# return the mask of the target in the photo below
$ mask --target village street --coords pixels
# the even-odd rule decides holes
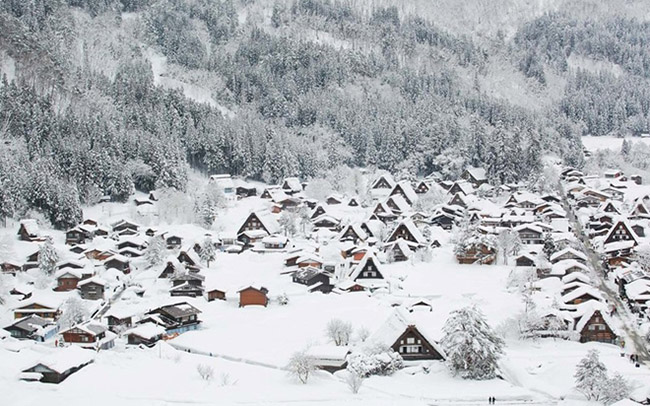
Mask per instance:
[[[616,291],[611,289],[606,280],[606,273],[602,265],[600,257],[594,250],[582,226],[575,215],[572,207],[569,203],[565,191],[560,183],[559,188],[563,206],[567,213],[575,234],[582,247],[582,251],[588,256],[590,262],[600,290],[606,295],[609,302],[615,306],[617,316],[621,319],[623,327],[628,338],[632,341],[632,345],[628,342],[625,343],[625,351],[627,355],[633,353],[639,355],[639,360],[643,363],[650,361],[650,355],[647,344],[642,336],[640,336],[636,328],[635,316],[629,310]]]

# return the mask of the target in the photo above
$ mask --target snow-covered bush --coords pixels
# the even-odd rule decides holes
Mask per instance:
[[[307,383],[310,376],[317,368],[313,358],[304,352],[295,352],[291,357],[287,368],[290,374],[299,380],[303,384]]]
[[[403,359],[398,353],[388,349],[376,348],[370,348],[362,352],[352,353],[348,358],[348,363],[347,370],[351,373],[363,377],[368,377],[374,375],[390,375],[403,367]]]
[[[364,377],[359,375],[356,373],[352,371],[348,371],[348,373],[345,380],[348,387],[351,391],[353,394],[357,394],[362,386]]]
[[[209,382],[213,380],[214,376],[214,368],[206,364],[198,364],[196,369],[198,373],[202,380]]]
[[[453,373],[458,375],[465,379],[491,379],[496,376],[497,362],[503,351],[504,341],[496,335],[487,323],[482,313],[476,307],[472,306],[456,310],[451,313],[443,328],[444,335],[441,341],[447,356],[447,363]]]
[[[335,345],[339,346],[343,346],[348,345],[352,332],[352,326],[349,322],[345,322],[339,319],[333,319],[328,322],[326,329],[327,336],[333,341]]]
[[[362,342],[365,342],[368,338],[370,335],[370,331],[367,327],[363,326],[360,326],[357,331],[357,335],[358,339]]]
[[[279,305],[284,306],[288,304],[289,302],[289,298],[287,294],[286,293],[282,293],[277,297],[277,301]]]

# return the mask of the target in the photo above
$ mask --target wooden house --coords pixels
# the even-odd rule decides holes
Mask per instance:
[[[23,266],[16,261],[5,261],[0,263],[0,271],[3,273],[14,275],[24,269]]]
[[[625,241],[631,241],[634,247],[638,245],[637,237],[634,232],[626,221],[618,221],[610,230],[604,241],[604,245],[616,242]]]
[[[4,328],[5,331],[8,331],[13,338],[24,340],[31,340],[43,342],[53,337],[58,331],[58,327],[56,323],[50,319],[46,319],[33,314],[15,321],[14,323]]]
[[[32,298],[25,302],[19,302],[19,306],[14,309],[14,318],[17,319],[23,318],[32,315],[37,315],[43,318],[55,320],[59,317],[60,313],[58,305],[48,304],[39,300],[38,302]]]
[[[78,270],[71,268],[63,268],[56,273],[55,277],[57,281],[57,285],[54,290],[59,292],[76,290],[78,283],[81,279],[81,274]]]
[[[85,244],[88,241],[92,240],[93,234],[90,230],[83,226],[78,226],[73,228],[66,231],[66,239],[65,243],[69,245]]]
[[[358,281],[364,279],[384,279],[381,267],[381,263],[373,253],[368,252],[361,260],[358,264],[354,265],[353,266],[349,275],[349,279],[353,281]]]
[[[333,373],[340,370],[346,369],[348,364],[347,359],[348,356],[351,352],[347,346],[325,345],[317,345],[311,346],[306,350],[306,355],[312,359],[314,364],[318,369]]]
[[[612,321],[603,306],[589,305],[584,305],[586,306],[575,314],[575,329],[580,335],[580,342],[600,342],[614,344],[618,336],[613,329]]]
[[[126,257],[119,254],[115,254],[105,260],[104,265],[106,269],[116,269],[122,273],[127,274],[131,272],[130,264],[130,260]]]
[[[313,220],[323,215],[328,214],[323,206],[323,205],[318,204],[315,208],[310,215],[310,219]]]
[[[300,180],[296,177],[288,177],[290,178],[285,178],[281,186],[285,193],[292,195],[297,193],[302,192],[303,189]]]
[[[182,244],[183,238],[177,235],[165,235],[165,239],[166,245],[168,249],[173,249],[180,248]]]
[[[426,240],[420,231],[410,219],[406,219],[398,224],[392,232],[386,242],[392,242],[396,241],[401,238],[406,241],[420,245],[426,245]]]
[[[137,323],[142,324],[148,322],[152,322],[165,328],[167,335],[174,335],[183,333],[189,331],[198,329],[202,322],[198,319],[198,315],[202,312],[200,310],[186,302],[178,303],[167,305],[154,309],[146,313],[144,318]]]
[[[94,321],[88,321],[74,326],[61,332],[61,334],[65,343],[78,345],[84,348],[101,349],[111,349],[114,345],[115,336],[112,332],[108,332],[108,327]]]
[[[474,193],[474,190],[473,185],[466,181],[456,181],[458,182],[454,182],[452,186],[448,189],[447,193],[451,194],[449,195],[454,195],[458,193],[461,193],[467,196]]]
[[[40,236],[40,232],[38,224],[35,219],[25,219],[20,222],[20,225],[17,234],[22,241],[32,242],[37,241],[43,241],[44,239]]]
[[[171,279],[173,285],[170,291],[171,296],[178,297],[182,296],[189,297],[199,297],[203,296],[204,290],[203,283],[205,279],[201,274],[188,272],[183,274],[173,276]]]
[[[119,333],[129,328],[133,325],[133,315],[130,313],[115,312],[114,310],[110,310],[106,317],[108,328],[111,331],[115,333]]]
[[[267,306],[269,301],[268,295],[268,289],[261,287],[249,286],[242,289],[238,290],[239,298],[239,307],[243,307],[251,305],[256,305]]]
[[[430,187],[425,181],[421,181],[416,185],[415,190],[414,188],[416,194],[426,194],[430,189]]]
[[[388,347],[400,354],[405,361],[444,360],[445,356],[444,351],[432,337],[425,325],[419,325],[416,320],[412,319],[404,312],[400,309],[396,309],[379,329],[369,338],[370,341],[380,345]]]
[[[519,234],[519,237],[523,244],[529,245],[530,244],[544,244],[544,239],[543,230],[539,227],[535,225],[529,224],[523,224],[514,228],[514,230]]]
[[[330,284],[330,275],[320,269],[311,267],[307,267],[305,268],[301,268],[295,271],[292,277],[292,282],[308,286],[311,286],[317,283],[328,285]]]
[[[50,354],[31,367],[23,370],[20,377],[21,380],[58,384],[74,373],[93,362],[93,353],[79,348],[72,347],[63,349]]]
[[[596,289],[590,286],[586,285],[587,286],[582,286],[568,292],[561,297],[561,302],[567,305],[576,305],[590,301],[597,301],[601,302],[605,300],[604,299],[601,293]]]
[[[356,207],[360,206],[359,199],[355,197],[351,197],[353,198],[350,198],[347,205],[351,207]]]
[[[325,201],[328,205],[338,205],[343,203],[343,200],[339,196],[331,195],[327,197]]]
[[[487,177],[485,169],[473,167],[469,167],[461,174],[461,178],[471,183],[474,187],[478,187],[483,184],[487,182]]]
[[[133,328],[125,332],[127,339],[127,343],[130,345],[143,345],[151,348],[157,342],[161,340],[166,332],[165,328],[154,323],[149,322],[147,323],[140,324]]]
[[[391,175],[386,173],[380,176],[372,183],[370,188],[373,189],[393,189],[396,183]]]
[[[277,221],[269,214],[258,212],[252,212],[247,218],[239,229],[237,233],[238,235],[246,231],[257,230],[261,230],[265,231],[269,235],[279,233],[281,229]]]
[[[356,244],[360,242],[366,241],[369,237],[367,233],[360,224],[350,224],[345,226],[342,231],[339,238],[340,241],[351,241]]]
[[[218,288],[214,288],[207,291],[207,299],[210,303],[210,301],[219,300],[226,300],[226,293],[224,290],[216,289]]]
[[[519,255],[516,259],[516,266],[521,267],[532,267],[536,266],[536,261],[534,257],[530,254],[524,253],[525,254]]]
[[[112,231],[121,235],[132,235],[137,234],[139,229],[139,225],[125,220],[120,220],[112,225]]]
[[[583,253],[570,247],[568,247],[554,253],[550,257],[550,262],[554,264],[564,260],[572,260],[577,261],[585,265],[588,257]]]
[[[408,181],[400,181],[395,185],[390,193],[390,196],[401,195],[406,202],[409,206],[414,204],[417,199],[417,195]]]
[[[493,264],[496,258],[496,252],[494,248],[484,242],[478,241],[473,241],[466,245],[464,251],[456,254],[456,258],[460,264],[480,264],[489,265]]]
[[[97,277],[93,277],[81,281],[77,283],[77,288],[79,292],[82,299],[87,300],[104,300],[105,282],[101,279]]]

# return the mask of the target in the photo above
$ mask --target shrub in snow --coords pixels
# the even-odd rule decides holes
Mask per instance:
[[[327,336],[333,341],[335,345],[339,346],[343,346],[348,345],[352,332],[352,325],[339,319],[333,319],[328,322],[326,329]]]
[[[236,385],[237,381],[233,379],[229,373],[220,373],[219,380],[219,385],[224,387],[227,386],[232,386]]]
[[[306,384],[311,374],[317,369],[313,358],[304,352],[295,352],[291,357],[287,368],[291,375],[298,379],[301,383]]]
[[[496,376],[497,362],[503,351],[504,341],[496,335],[487,323],[481,312],[476,307],[472,306],[453,311],[443,327],[444,335],[441,342],[446,352],[448,365],[454,374],[460,375],[463,379],[491,379]]]
[[[160,236],[155,236],[150,238],[146,249],[144,255],[145,262],[148,268],[153,267],[162,263],[164,258],[166,249],[165,242]]]
[[[279,305],[283,306],[288,304],[289,302],[289,298],[287,294],[285,293],[283,293],[277,297],[277,301]]]
[[[48,238],[41,246],[39,249],[38,262],[40,270],[45,273],[49,275],[53,274],[57,269],[57,263],[59,259],[58,254],[53,245],[51,238]]]
[[[357,334],[358,338],[361,342],[365,342],[370,335],[370,331],[367,327],[363,326],[362,326],[357,330]]]
[[[354,353],[349,356],[347,369],[351,374],[355,374],[362,377],[368,377],[372,375],[390,375],[403,367],[403,359],[399,354],[391,350],[379,348],[372,348],[362,352]]]
[[[346,384],[353,394],[357,394],[362,386],[364,377],[357,374],[357,373],[351,371],[347,371],[349,372],[347,375],[346,380]]]
[[[198,364],[197,367],[197,371],[202,380],[209,382],[213,380],[214,376],[214,369],[210,366],[206,364]]]
[[[611,378],[607,376],[607,371],[606,367],[599,359],[599,352],[596,350],[590,350],[585,358],[578,363],[574,377],[576,380],[576,388],[589,400],[601,401],[606,404],[611,404],[628,397],[630,392],[630,388],[628,382],[618,373],[614,374]]]

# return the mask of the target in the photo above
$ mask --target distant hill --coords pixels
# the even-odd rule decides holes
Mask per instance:
[[[485,167],[492,183],[522,181],[539,172],[542,152],[555,154],[576,167],[584,163],[581,135],[634,135],[648,130],[650,52],[649,23],[631,18],[650,7],[642,1],[524,1],[514,0],[478,1],[427,0],[399,1],[300,0],[264,1],[242,0],[36,0],[29,2],[14,0],[0,4],[0,67],[6,79],[0,89],[0,137],[6,141],[0,166],[0,215],[11,216],[34,207],[45,212],[60,226],[74,223],[79,204],[96,202],[104,194],[123,201],[134,191],[165,187],[185,189],[189,167],[208,173],[226,172],[274,183],[285,176],[316,177],[340,165],[372,166],[393,171],[403,178],[439,171],[452,178],[469,165]]]

